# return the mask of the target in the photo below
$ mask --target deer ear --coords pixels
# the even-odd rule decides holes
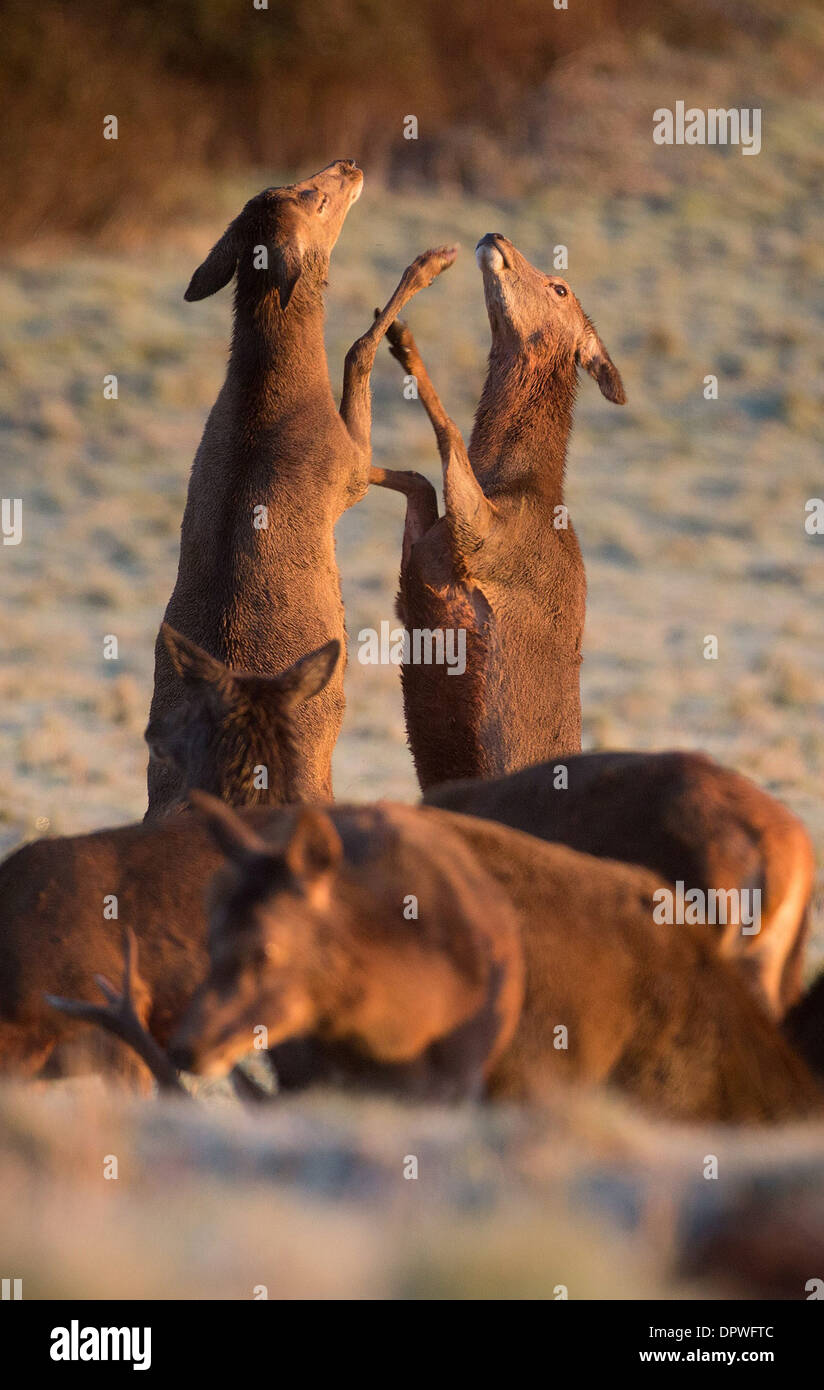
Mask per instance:
[[[234,863],[243,864],[254,858],[271,854],[271,849],[259,835],[228,805],[208,793],[193,789],[189,794],[189,801],[194,810],[201,814],[213,839],[221,851]]]
[[[278,242],[274,247],[272,261],[272,272],[279,295],[281,309],[285,311],[302,272],[304,251],[302,243],[296,234],[290,234],[287,238]]]
[[[195,270],[184,296],[185,301],[199,301],[216,293],[228,284],[234,274],[237,263],[237,250],[233,223],[214,246],[202,264]]]
[[[576,354],[577,360],[597,383],[604,397],[617,404],[625,404],[626,398],[621,378],[592,322],[586,318],[585,327]]]
[[[213,685],[224,683],[232,677],[227,667],[196,644],[171,627],[168,623],[162,622],[160,631],[176,673],[188,684],[196,684],[207,683]]]
[[[307,887],[330,875],[342,859],[343,849],[337,830],[328,815],[316,808],[307,808],[299,813],[285,851],[286,863],[294,878]]]
[[[289,707],[302,703],[316,695],[325,688],[337,667],[341,651],[341,643],[334,638],[322,647],[302,658],[276,678],[277,683],[286,703]]]

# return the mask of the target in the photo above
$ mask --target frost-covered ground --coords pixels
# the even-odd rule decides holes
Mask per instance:
[[[821,443],[822,324],[820,202],[803,182],[771,199],[758,193],[771,168],[733,156],[724,190],[611,200],[549,188],[540,203],[496,205],[443,196],[390,195],[368,183],[333,256],[328,337],[334,383],[345,353],[414,253],[457,237],[465,249],[452,271],[413,303],[409,318],[448,409],[468,429],[483,374],[488,334],[472,245],[485,230],[501,230],[546,268],[558,243],[569,247],[569,276],[623,374],[630,404],[615,409],[584,379],[570,460],[568,499],[588,567],[589,606],[583,674],[586,747],[704,748],[772,789],[805,818],[824,864],[824,538],[805,535],[805,501],[824,495]],[[824,1219],[806,1185],[808,1160],[820,1170],[824,1138],[788,1133],[759,1140],[648,1128],[630,1112],[579,1102],[551,1118],[400,1110],[369,1103],[303,1100],[242,1121],[215,1100],[189,1110],[139,1105],[73,1089],[0,1096],[0,1223],[5,1273],[25,1276],[26,1296],[111,1295],[246,1297],[261,1283],[275,1296],[551,1296],[558,1283],[580,1298],[731,1290],[673,1274],[676,1239],[701,1231],[709,1214],[788,1200],[803,1214],[813,1276],[823,1274],[814,1241]],[[0,548],[3,659],[0,668],[0,844],[138,819],[145,806],[143,731],[151,692],[153,639],[176,573],[178,531],[191,459],[225,366],[231,296],[188,306],[181,298],[193,267],[247,195],[273,175],[220,189],[208,222],[145,251],[113,255],[46,244],[22,249],[0,267],[0,496],[24,499],[23,543]],[[357,663],[357,631],[392,618],[402,521],[400,499],[378,491],[342,520],[337,538],[351,641],[346,720],[335,763],[339,798],[415,797],[396,670]],[[420,405],[403,400],[399,368],[383,353],[375,372],[375,461],[437,473],[434,444]],[[703,1180],[701,1162],[720,1142],[732,1159],[718,1187]],[[819,892],[812,964],[824,952],[824,903]],[[120,1156],[118,1182],[102,1179],[104,1155]],[[417,1183],[401,1176],[407,1154],[422,1158]],[[103,377],[118,375],[119,400],[103,400]],[[103,660],[103,637],[118,637],[119,661]],[[703,398],[706,375],[718,376],[719,400]],[[704,660],[707,635],[718,637],[719,659]]]

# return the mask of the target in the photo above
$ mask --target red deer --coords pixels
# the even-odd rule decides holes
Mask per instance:
[[[228,666],[260,674],[283,668],[332,638],[344,645],[344,618],[334,544],[334,526],[340,515],[364,495],[370,482],[370,372],[379,343],[402,306],[453,261],[454,248],[428,251],[408,267],[385,309],[347,354],[340,411],[333,399],[324,344],[323,292],[331,253],[350,207],[360,194],[364,175],[352,161],[342,160],[301,183],[266,190],[249,201],[194,274],[185,296],[190,302],[214,294],[236,277],[232,344],[225,382],[209,417],[193,466],[182,529],[178,577],[164,617],[168,623]],[[320,696],[294,711],[294,738],[304,752],[298,787],[302,799],[331,797],[331,757],[343,716],[343,661]],[[155,684],[150,721],[155,722],[182,700],[183,686],[161,636],[156,645]],[[148,767],[149,818],[165,815],[180,799],[180,778],[173,765],[152,761]]]
[[[300,801],[306,751],[295,735],[295,714],[305,701],[318,698],[331,679],[340,659],[341,646],[337,640],[302,658],[281,675],[259,675],[230,669],[164,622],[160,633],[184,690],[183,700],[164,714],[154,716],[145,732],[151,759],[173,767],[179,774],[181,799],[176,809],[186,809],[189,789],[196,788],[218,795],[232,805],[279,805]]]
[[[696,752],[601,752],[576,755],[561,762],[540,764],[494,780],[467,779],[427,790],[424,803],[498,822],[593,855],[644,865],[661,876],[662,883],[721,894],[720,948],[735,961],[772,1013],[780,1017],[799,996],[815,866],[811,841],[802,823],[784,806],[745,777]],[[760,931],[739,920],[736,907],[737,894],[760,892]]]
[[[431,808],[343,806],[240,813],[195,793],[228,862],[211,891],[208,971],[188,1010],[179,1015],[169,1048],[171,1061],[199,1071],[225,1070],[250,1049],[258,1026],[267,1028],[269,1045],[295,1039],[311,1043],[307,1077],[386,1087],[413,1094],[461,1093],[468,1083],[456,1056],[444,1053],[444,1073],[458,1075],[453,1086],[432,1079],[429,1050],[439,1029],[467,1027],[475,1040],[478,1019],[488,1052],[482,1070],[485,1093],[495,1099],[530,1101],[568,1084],[611,1085],[657,1115],[679,1120],[766,1122],[821,1114],[824,1097],[814,1077],[704,931],[688,926],[660,926],[652,921],[658,878],[641,867],[600,860],[499,825]],[[525,972],[525,995],[515,1029],[503,984],[518,972],[498,974],[501,923],[510,950],[513,919],[519,922]],[[112,1009],[85,1014],[124,1037],[122,1010],[110,986]],[[420,920],[405,921],[401,908],[410,893],[419,902]],[[71,1000],[67,1007],[82,1014],[89,1007]],[[421,1064],[430,1081],[417,1089]],[[411,1066],[410,1080],[394,1068]]]
[[[454,675],[444,663],[404,662],[401,673],[408,738],[422,788],[455,778],[494,776],[552,757],[574,753],[581,748],[580,668],[586,585],[582,556],[564,504],[564,473],[579,365],[588,371],[609,401],[624,403],[622,381],[594,327],[565,280],[536,270],[504,236],[488,233],[477,246],[492,336],[488,373],[476,415],[468,453],[457,427],[446,415],[407,327],[399,322],[388,334],[392,353],[417,381],[418,392],[433,424],[442,461],[445,513],[438,519],[434,489],[415,474],[382,473],[374,482],[407,493],[407,506],[398,609],[407,631],[465,632],[466,672]]]
[[[219,866],[220,856],[192,816],[180,815],[167,822],[100,831],[89,835],[43,839],[23,846],[0,865],[0,1072],[54,1076],[91,1069],[145,1083],[126,1051],[44,1006],[42,990],[59,989],[73,994],[82,980],[87,990],[95,968],[111,974],[121,952],[118,923],[138,926],[147,986],[136,992],[137,1008],[161,1042],[188,999],[206,964],[203,886]],[[182,811],[189,790],[202,787],[237,805],[255,801],[275,805],[297,800],[301,753],[290,724],[302,702],[318,698],[339,659],[339,644],[333,641],[277,676],[251,676],[228,669],[165,624],[161,634],[184,686],[184,702],[151,722],[146,732],[153,760],[170,759],[179,774]],[[254,787],[256,764],[267,767],[267,788]]]
[[[590,854],[644,865],[661,876],[663,885],[681,883],[706,895],[719,895],[719,949],[734,960],[771,1013],[780,1017],[799,996],[815,865],[810,838],[800,821],[775,799],[746,778],[702,754],[686,752],[646,753],[607,752],[575,755],[562,763],[540,764],[495,780],[468,779],[428,790],[424,803],[495,821]],[[169,629],[166,639],[191,692],[189,702],[146,733],[154,753],[174,758],[186,775],[186,785],[213,792],[232,804],[281,804],[296,800],[294,769],[301,755],[290,736],[293,705],[320,689],[336,659],[336,643],[304,659],[282,677],[256,677],[233,673]],[[274,776],[268,791],[253,790],[254,768],[275,761]],[[754,892],[760,893],[757,923],[738,920],[744,893],[752,913]],[[290,749],[285,761],[270,752]]]
[[[397,806],[342,808],[329,815],[319,807],[293,808],[274,821],[254,812],[241,819],[221,801],[193,791],[192,802],[205,808],[211,833],[231,861],[212,884],[208,974],[197,932],[172,931],[155,922],[154,914],[133,918],[140,947],[141,972],[128,960],[122,997],[99,972],[102,930],[80,941],[74,923],[63,941],[73,940],[77,960],[59,948],[37,973],[53,982],[44,1005],[56,1004],[66,1026],[87,1021],[103,1023],[118,1041],[128,1041],[166,1089],[174,1086],[174,1074],[164,1051],[172,1023],[171,1057],[179,1066],[205,1073],[223,1072],[254,1047],[256,1025],[265,1025],[276,1066],[281,1066],[277,1043],[316,1036],[323,1050],[325,1077],[338,1068],[345,1079],[411,1097],[444,1100],[482,1093],[484,1078],[514,1034],[524,989],[519,923],[507,899],[458,835],[416,808]],[[181,827],[186,826],[198,852],[206,848],[204,827],[182,817],[143,831],[144,844],[169,836],[183,870]],[[181,945],[188,953],[188,980],[199,963],[204,981],[189,1004],[181,997],[172,1019],[168,1008]],[[111,1009],[54,997],[73,976],[99,983]],[[112,930],[104,956],[108,974],[120,943]]]
[[[285,1080],[277,1044],[296,1039],[317,1042],[323,1076],[416,1098],[449,1099],[482,1094],[485,1079],[515,1033],[523,992],[520,924],[508,900],[459,835],[410,807],[384,805],[327,811],[314,807],[287,813],[265,838],[221,803],[197,793],[194,797],[228,862],[210,888],[210,968],[171,1041],[170,1058],[185,1070],[218,1075],[251,1049],[254,1025],[264,1023],[281,1083]]]

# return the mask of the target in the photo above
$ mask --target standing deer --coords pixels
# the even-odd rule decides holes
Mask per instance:
[[[178,576],[164,619],[227,666],[261,674],[285,667],[332,638],[344,645],[344,617],[334,545],[334,527],[342,512],[363,497],[370,483],[371,369],[380,340],[405,303],[454,260],[453,247],[426,252],[409,266],[383,312],[347,353],[340,411],[333,400],[324,343],[323,293],[330,257],[348,211],[362,190],[363,174],[353,161],[343,159],[301,183],[266,190],[249,201],[194,274],[184,297],[191,302],[216,293],[236,277],[232,344],[226,378],[209,418],[194,462],[182,527]],[[331,758],[343,717],[343,661],[319,698],[294,711],[294,738],[305,752],[297,789],[302,798],[331,797]],[[183,698],[183,685],[161,635],[157,640],[152,724]],[[149,818],[165,815],[180,798],[180,779],[172,765],[153,760],[148,767]]]
[[[228,861],[210,890],[209,971],[175,1030],[158,1079],[168,1085],[168,1063],[208,1074],[224,1071],[249,1050],[262,1024],[272,1046],[294,1038],[310,1045],[302,1080],[330,1080],[426,1096],[474,1094],[479,1084],[495,1099],[534,1100],[568,1084],[609,1085],[663,1118],[754,1123],[822,1115],[824,1092],[705,932],[653,923],[653,899],[659,880],[643,868],[593,858],[489,822],[434,809],[391,806],[284,809],[267,821],[195,795]],[[110,1009],[63,1000],[60,1005],[107,1028],[148,1055],[143,1026],[106,983]],[[407,921],[401,908],[412,893],[420,918]],[[525,993],[520,1001],[519,941],[523,951]]]
[[[468,453],[457,427],[446,415],[407,327],[397,323],[388,335],[392,353],[417,383],[418,392],[434,427],[443,468],[444,516],[438,519],[434,489],[421,476],[387,471],[373,480],[408,495],[398,609],[407,630],[465,630],[467,671],[458,677],[441,664],[403,664],[401,675],[408,737],[421,788],[454,778],[492,776],[581,749],[581,717],[579,680],[586,586],[582,556],[564,505],[564,473],[579,365],[587,369],[608,401],[625,402],[622,382],[597,332],[565,280],[537,271],[504,236],[488,233],[476,246],[492,334],[488,373],[476,415]]]
[[[424,803],[499,823],[593,855],[643,865],[660,875],[663,884],[683,883],[687,888],[720,895],[719,947],[736,963],[771,1013],[780,1018],[800,995],[815,864],[810,838],[801,822],[784,806],[745,777],[701,754],[688,752],[642,753],[598,752],[529,767],[505,777],[487,780],[469,779],[432,788],[425,793]],[[756,924],[738,920],[742,889],[746,891],[751,912],[754,891],[760,891],[760,914]]]

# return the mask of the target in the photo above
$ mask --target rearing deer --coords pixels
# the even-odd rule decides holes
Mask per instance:
[[[608,400],[621,404],[625,399],[621,379],[593,325],[565,280],[537,271],[506,238],[497,233],[484,236],[477,247],[492,335],[488,372],[467,451],[457,427],[446,415],[407,327],[397,323],[388,335],[392,353],[417,381],[418,392],[435,429],[443,470],[445,514],[438,520],[434,489],[420,476],[386,472],[374,481],[408,494],[398,608],[406,629],[464,629],[466,636],[466,672],[458,677],[443,665],[403,664],[402,681],[408,738],[422,788],[453,778],[493,776],[581,748],[579,672],[585,611],[585,573],[579,546],[564,505],[564,473],[579,364],[591,374]]]
[[[178,576],[164,619],[227,666],[261,674],[282,669],[333,638],[344,644],[344,618],[334,544],[334,525],[343,511],[364,496],[370,481],[370,372],[380,340],[404,304],[454,260],[453,248],[428,251],[408,267],[384,310],[347,354],[340,411],[333,400],[324,343],[323,293],[330,257],[348,211],[361,192],[364,175],[352,160],[339,160],[302,183],[266,190],[249,201],[194,274],[185,296],[190,302],[214,294],[236,277],[232,344],[225,382],[209,417],[194,463],[182,528]],[[331,797],[331,757],[343,717],[343,661],[321,695],[295,712],[294,736],[305,752],[298,793],[303,799]],[[152,723],[180,702],[184,689],[161,637],[157,641]],[[165,814],[180,797],[180,778],[172,765],[152,761],[148,770],[149,818]]]

